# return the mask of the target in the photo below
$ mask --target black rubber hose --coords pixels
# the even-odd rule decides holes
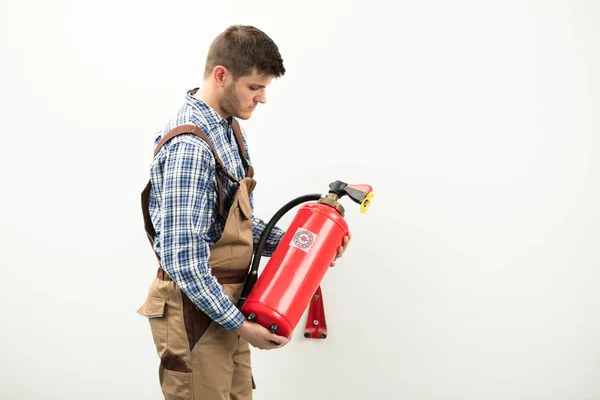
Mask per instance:
[[[310,194],[298,197],[290,201],[277,211],[267,224],[260,238],[256,249],[251,267],[243,288],[241,296],[238,302],[238,308],[241,308],[257,280],[258,276],[258,270],[263,251],[270,233],[278,221],[290,210],[296,206],[305,202],[318,200],[323,196],[320,194]]]

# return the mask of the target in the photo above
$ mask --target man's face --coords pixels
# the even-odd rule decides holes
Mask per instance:
[[[221,106],[226,113],[243,120],[248,120],[251,116],[258,103],[266,103],[266,89],[274,77],[259,74],[255,71],[250,75],[242,76],[235,82],[231,79],[224,85]]]

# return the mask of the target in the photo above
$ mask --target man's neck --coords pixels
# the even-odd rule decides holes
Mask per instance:
[[[194,95],[193,97],[198,99],[202,101],[211,107],[220,116],[224,119],[226,119],[230,116],[222,110],[217,99],[214,92],[210,90],[207,86],[202,86]]]

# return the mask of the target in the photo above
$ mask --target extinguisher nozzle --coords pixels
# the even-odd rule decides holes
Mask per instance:
[[[361,203],[360,206],[360,212],[362,213],[366,213],[366,212],[369,207],[371,203],[371,199],[372,199],[374,195],[373,192],[371,192],[367,194],[364,199]]]

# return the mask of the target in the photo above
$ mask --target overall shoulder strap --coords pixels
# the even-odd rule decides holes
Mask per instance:
[[[230,175],[225,168],[212,143],[204,132],[196,126],[189,124],[187,125],[181,125],[169,131],[160,141],[157,145],[153,155],[156,156],[165,143],[176,136],[183,134],[192,134],[204,140],[210,147],[216,161],[217,166],[216,170],[221,169],[225,174]],[[149,210],[149,199],[151,187],[151,181],[149,180],[141,195],[141,201],[145,230],[152,246],[154,243],[154,238],[156,233],[151,220]],[[224,212],[224,205],[222,193],[222,181],[220,175],[215,173],[218,186],[219,209],[222,216]]]
[[[234,117],[232,124],[233,129],[238,147],[242,157],[242,161],[246,169],[247,177],[253,178],[254,174],[254,169],[250,164],[248,160],[248,155],[245,148],[241,131],[238,121]]]

